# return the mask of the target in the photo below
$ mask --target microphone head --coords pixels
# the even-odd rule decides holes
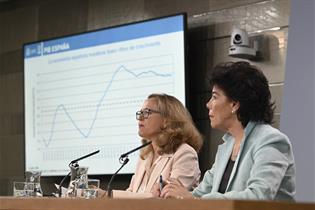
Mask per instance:
[[[128,155],[146,146],[152,143],[152,141],[148,141],[150,142],[147,142],[138,147],[134,149],[133,149],[130,151],[121,155],[120,158],[121,159],[128,157]]]
[[[129,159],[127,155],[123,157],[121,157],[120,156],[119,161],[121,164],[125,164],[129,162]]]
[[[69,165],[70,168],[73,169],[71,168],[75,169],[79,167],[79,166],[78,162],[71,162]]]

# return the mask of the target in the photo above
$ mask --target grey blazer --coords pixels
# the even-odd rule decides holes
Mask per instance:
[[[240,151],[233,168],[226,190],[224,194],[219,193],[218,189],[224,172],[232,151],[234,143],[234,138],[230,135],[226,133],[223,137],[224,144],[219,145],[214,164],[211,169],[206,172],[202,181],[193,192],[193,196],[210,199],[242,199],[265,200],[294,200],[295,190],[295,164],[291,144],[286,136],[278,130],[266,124],[257,123],[253,122],[249,122],[245,129],[245,135],[241,145]]]

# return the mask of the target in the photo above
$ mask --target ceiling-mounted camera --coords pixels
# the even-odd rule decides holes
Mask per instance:
[[[252,48],[250,45],[250,40],[248,35],[246,31],[242,29],[234,27],[232,31],[231,37],[231,41],[229,49],[229,55],[233,57],[235,57],[247,59],[255,59],[257,56],[258,49],[257,45],[257,41],[253,41],[254,43]]]

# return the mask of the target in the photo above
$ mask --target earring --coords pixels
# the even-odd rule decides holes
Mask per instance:
[[[236,113],[234,112],[236,111],[232,110],[232,114]]]

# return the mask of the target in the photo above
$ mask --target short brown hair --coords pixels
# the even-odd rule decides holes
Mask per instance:
[[[243,61],[237,62],[230,62],[222,63],[214,67],[209,76],[210,82],[210,86],[216,85],[223,90],[227,97],[232,100],[240,103],[240,107],[237,112],[237,116],[239,120],[245,128],[249,121],[262,122],[269,124],[273,123],[274,106],[274,102],[271,101],[271,94],[269,88],[268,80],[267,79],[261,70],[247,62]]]

